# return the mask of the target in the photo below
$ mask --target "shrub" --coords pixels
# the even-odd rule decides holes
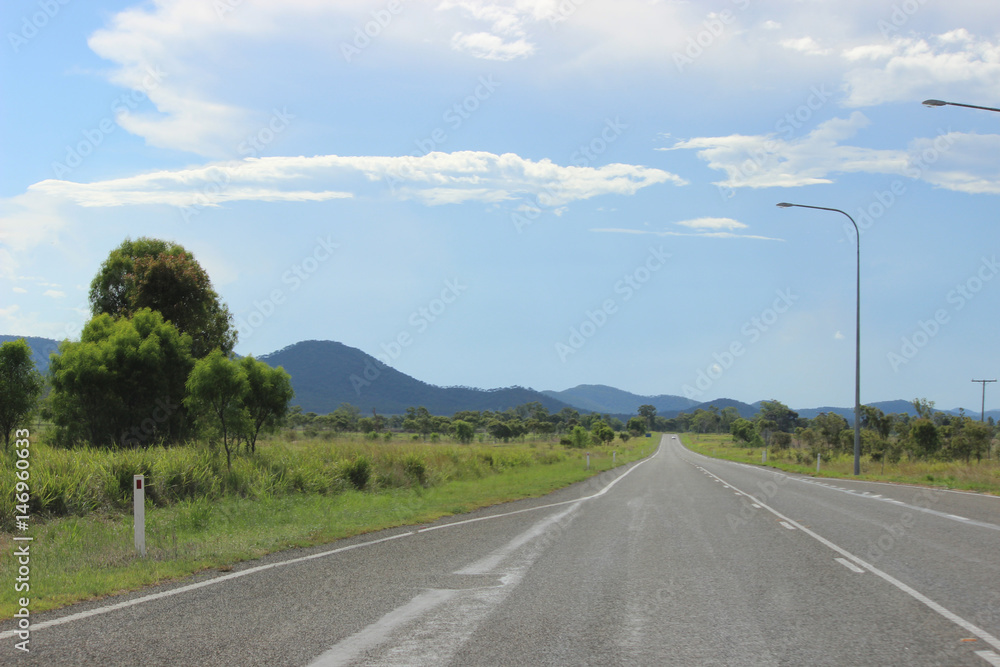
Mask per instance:
[[[344,471],[349,482],[358,490],[364,489],[370,478],[372,465],[370,460],[363,455],[359,455],[354,459],[346,464]]]

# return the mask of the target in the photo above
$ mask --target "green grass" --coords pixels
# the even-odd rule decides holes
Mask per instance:
[[[616,450],[619,465],[648,455],[659,439],[640,438],[609,448],[591,447],[591,470],[585,469],[584,453],[547,442],[466,446],[449,443],[373,442],[356,436],[333,439],[281,440],[262,445],[256,457],[239,457],[231,475],[210,454],[193,447],[141,452],[70,452],[32,445],[32,493],[48,494],[31,519],[31,541],[31,611],[38,612],[190,575],[209,568],[227,569],[236,563],[288,548],[316,545],[385,528],[420,523],[506,501],[543,495],[612,467],[612,450]],[[149,468],[151,493],[147,498],[147,556],[141,559],[134,551],[130,493],[133,468]],[[14,582],[16,565],[12,529],[0,533],[0,581]],[[360,492],[347,478],[350,463],[366,456],[370,463],[370,477]],[[0,619],[11,618],[16,611],[13,594],[0,599]],[[0,488],[14,475],[8,461],[4,463]],[[128,479],[127,493],[120,492],[119,477]]]
[[[815,458],[800,449],[791,448],[784,450],[768,450],[767,465],[786,471],[821,477],[858,479],[966,490],[1000,495],[1000,462],[992,460],[968,464],[956,461],[912,461],[905,458],[898,463],[883,463],[872,461],[867,455],[860,458],[861,476],[853,475],[853,454],[841,454],[831,459],[823,459],[817,475]],[[712,457],[753,464],[762,464],[762,449],[736,446],[729,434],[696,434],[686,433],[680,435],[682,442],[694,451]]]

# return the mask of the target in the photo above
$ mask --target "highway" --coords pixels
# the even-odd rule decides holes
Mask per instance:
[[[541,498],[505,504],[425,525],[384,531],[309,549],[294,550],[168,585],[34,616],[30,656],[15,655],[11,621],[0,624],[0,664],[95,665],[903,665],[1000,665],[1000,498],[898,485],[810,478],[701,457],[667,434],[653,456]]]

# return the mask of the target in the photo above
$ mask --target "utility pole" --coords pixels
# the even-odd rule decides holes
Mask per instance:
[[[981,421],[984,421],[985,395],[985,391],[986,383],[997,382],[997,379],[991,379],[975,380],[975,379],[971,382],[977,382],[982,383],[983,392],[982,393],[981,419]]]

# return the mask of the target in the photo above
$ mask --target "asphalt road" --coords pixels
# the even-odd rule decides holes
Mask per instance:
[[[30,655],[15,651],[11,622],[0,623],[0,664],[70,665],[988,665],[1000,663],[1000,498],[875,483],[821,481],[700,457],[665,435],[655,456],[542,498],[511,503],[421,527],[386,531],[307,550],[285,552],[220,573],[33,617]]]

